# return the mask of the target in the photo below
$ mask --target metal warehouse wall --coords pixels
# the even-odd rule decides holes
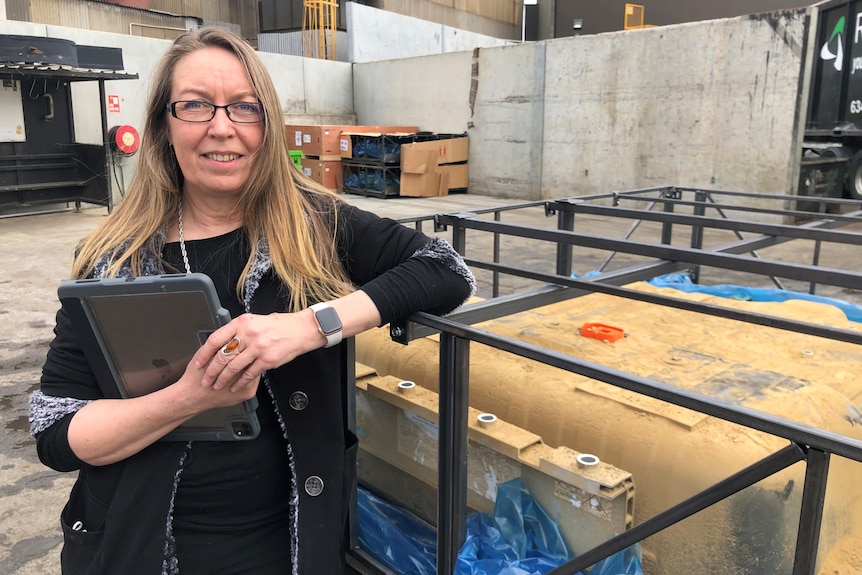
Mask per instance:
[[[180,16],[127,8],[107,3],[89,2],[82,0],[6,0],[7,16],[10,20],[18,20],[57,26],[61,25],[78,28],[164,39],[173,39],[183,30],[188,28],[187,18]]]
[[[522,0],[473,0],[469,1],[437,0],[366,0],[365,4],[397,13],[479,33],[501,38],[521,39]]]
[[[370,7],[351,2],[347,4],[347,21],[349,25],[348,44],[348,59],[352,62],[363,62],[407,58],[432,54],[471,50],[476,47],[500,46],[512,43],[512,41],[479,34],[465,30]]]
[[[426,20],[433,23],[445,25],[501,38],[521,39],[521,0],[473,0],[469,2],[446,0],[364,0],[360,2],[351,2],[347,0],[340,0],[338,6],[337,25],[340,30],[346,27],[346,11],[351,4],[366,5],[398,14]],[[260,0],[261,31],[270,32],[296,30],[301,29],[304,11],[302,0]]]
[[[261,32],[279,32],[301,30],[304,16],[304,0],[259,0],[260,28]],[[337,28],[342,31],[346,25],[346,17],[345,13],[348,2],[340,0],[337,9]]]
[[[164,39],[173,39],[184,30],[205,23],[218,23],[241,34],[252,43],[256,42],[258,32],[256,0],[149,0],[151,11],[104,2],[91,2],[84,0],[5,0],[7,19],[14,20],[124,34]]]

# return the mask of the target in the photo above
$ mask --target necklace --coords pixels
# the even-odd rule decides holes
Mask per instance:
[[[184,239],[183,215],[182,202],[182,196],[180,196],[178,203],[178,229],[179,241],[184,264],[187,273],[191,274],[192,272],[190,266]]]

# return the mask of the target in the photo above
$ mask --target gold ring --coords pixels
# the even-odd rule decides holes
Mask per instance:
[[[226,344],[221,348],[221,353],[226,356],[231,355],[238,351],[240,343],[240,338],[234,337]]]

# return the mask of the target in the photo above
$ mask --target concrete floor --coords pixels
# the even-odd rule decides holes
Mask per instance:
[[[73,474],[56,473],[42,466],[37,460],[33,441],[28,434],[27,401],[30,393],[37,388],[45,352],[51,337],[58,303],[56,293],[58,283],[69,276],[72,250],[77,240],[94,228],[106,215],[106,208],[90,208],[77,212],[71,211],[6,218],[0,218],[0,244],[6,250],[0,264],[0,315],[6,328],[0,335],[0,420],[5,433],[0,434],[0,573],[12,575],[54,575],[59,573],[59,553],[62,541],[58,521],[59,514],[74,480]],[[397,218],[467,211],[471,212],[519,204],[515,201],[467,194],[459,194],[438,198],[399,198],[381,199],[347,196],[349,202],[382,215]],[[539,266],[547,273],[553,272],[553,249],[521,245],[516,242],[503,242],[503,261]],[[843,269],[860,270],[858,250],[853,246],[822,254],[822,265]],[[542,207],[532,207],[504,217],[505,222],[555,228],[556,219],[546,217]],[[788,246],[760,256],[810,261],[808,251]],[[582,275],[601,264],[601,257],[590,255],[577,262],[576,271]],[[839,289],[824,294],[862,304],[858,291]],[[480,296],[490,296],[490,273],[477,274],[480,281]],[[529,282],[517,280],[504,285],[503,294],[527,287]],[[588,223],[583,229],[594,229],[595,233],[613,233],[618,232],[597,223],[591,228]],[[434,233],[427,222],[423,231]],[[712,278],[726,280],[727,275],[716,275]]]

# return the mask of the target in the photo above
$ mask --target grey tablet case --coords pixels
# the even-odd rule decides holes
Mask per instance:
[[[107,398],[127,398],[141,396],[176,382],[182,375],[192,356],[214,330],[230,321],[229,313],[221,306],[211,279],[204,274],[192,273],[126,278],[73,280],[62,282],[58,289],[60,302],[73,325],[103,393]],[[210,410],[192,418],[165,436],[162,440],[208,440],[217,441],[254,439],[261,431],[256,412],[258,401],[254,398],[236,406]]]

